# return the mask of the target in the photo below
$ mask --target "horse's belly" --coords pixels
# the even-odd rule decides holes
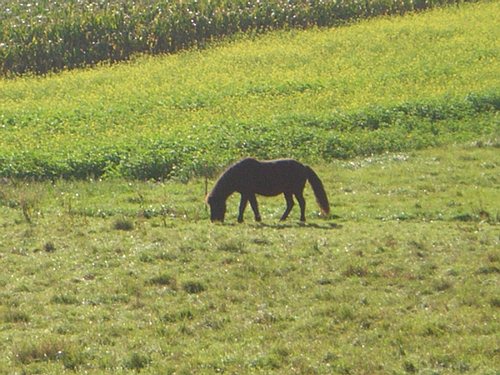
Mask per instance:
[[[260,190],[259,192],[259,189],[256,193],[256,194],[264,196],[275,196],[280,194],[284,192],[283,191],[273,190],[266,190],[264,191]]]
[[[284,186],[281,184],[277,185],[273,185],[273,186],[269,185],[257,187],[255,189],[255,193],[259,195],[266,196],[275,196],[283,193],[287,190],[288,190],[286,186]]]
[[[261,180],[260,183],[254,184],[253,189],[256,194],[264,196],[275,196],[286,192],[293,193],[297,191],[302,190],[304,185],[304,180],[300,178],[293,178],[296,176],[287,176],[288,178],[279,175],[277,176],[272,176],[275,178],[268,178],[264,181]]]

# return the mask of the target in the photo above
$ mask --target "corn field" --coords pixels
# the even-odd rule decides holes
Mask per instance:
[[[170,53],[193,46],[202,47],[211,40],[241,32],[260,33],[274,29],[334,26],[359,19],[388,14],[400,14],[450,4],[457,4],[467,0],[261,0],[254,1],[232,0],[159,0],[155,1],[147,0],[42,0],[12,1],[0,0],[0,74],[4,76],[18,75],[30,72],[36,74],[95,65],[100,62],[115,62],[129,59],[133,54],[142,53],[154,54]]]

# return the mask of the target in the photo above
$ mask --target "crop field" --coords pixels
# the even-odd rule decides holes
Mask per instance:
[[[26,183],[13,181],[0,184],[0,373],[47,374],[78,373],[213,374],[217,373],[336,374],[496,374],[500,365],[498,339],[500,254],[499,145],[472,143],[466,145],[356,159],[314,166],[324,182],[332,204],[332,218],[320,220],[310,188],[306,189],[308,223],[300,225],[297,207],[285,224],[278,221],[284,207],[284,198],[259,198],[264,223],[256,224],[248,211],[245,224],[236,224],[237,197],[230,199],[226,225],[210,224],[203,204],[204,180],[195,179],[186,184],[124,181],[83,182],[73,181]]]
[[[497,25],[500,4],[494,2],[463,5],[402,17],[374,19],[347,27],[298,31],[280,31],[255,38],[243,36],[206,50],[194,50],[164,57],[140,57],[129,63],[95,69],[73,71],[41,78],[29,77],[0,81],[0,177],[77,178],[123,177],[140,179],[174,177],[185,179],[198,175],[210,175],[241,156],[253,155],[262,158],[292,156],[309,162],[415,149],[490,136],[498,131],[498,118],[500,77],[498,59],[500,37]]]
[[[339,1],[326,0],[312,1],[282,0],[249,1],[237,0],[188,0],[180,1],[158,0],[73,0],[61,1],[53,0],[27,1],[23,2],[2,0],[0,18],[0,74],[12,75],[30,72],[40,74],[64,69],[94,65],[100,61],[113,62],[129,59],[134,53],[148,53],[153,54],[173,52],[193,46],[204,46],[207,42],[240,32],[260,33],[282,28],[305,28],[313,26],[332,26],[380,15],[399,14],[453,4],[461,4],[468,0],[373,0],[359,1],[355,0]]]
[[[0,374],[425,374],[497,374],[500,367],[499,323],[500,249],[500,64],[499,1],[464,3],[417,13],[373,18],[332,28],[308,18],[310,9],[333,1],[290,2],[290,9],[303,12],[303,24],[274,24],[203,43],[196,39],[181,47],[196,46],[167,56],[134,55],[125,62],[39,75],[1,77],[0,83]],[[312,166],[322,179],[331,203],[330,217],[320,217],[310,186],[305,189],[307,223],[300,223],[297,205],[286,222],[278,222],[285,208],[284,197],[258,198],[263,222],[255,223],[249,207],[243,224],[237,224],[238,195],[230,196],[225,224],[212,224],[203,197],[224,167],[243,156],[265,158],[294,157]],[[106,12],[129,2],[68,1],[60,3],[44,0],[30,10],[27,1],[0,14],[0,35],[5,35],[6,25],[27,12],[42,14],[40,26],[51,23],[42,16],[50,10],[56,25],[90,16],[82,11],[90,4],[102,6],[93,12],[104,31],[113,21]],[[446,1],[358,2],[334,2],[348,9],[354,3],[362,18],[450,3]],[[365,11],[375,3],[392,10],[369,14]],[[261,1],[248,12],[282,1]],[[207,2],[181,1],[177,7],[201,5]],[[234,3],[217,0],[212,6]],[[0,60],[7,48],[0,44]]]

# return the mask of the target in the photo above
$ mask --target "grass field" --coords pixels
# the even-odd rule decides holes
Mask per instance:
[[[489,137],[499,129],[497,114],[500,107],[498,54],[500,37],[497,26],[498,2],[465,5],[402,17],[374,19],[347,27],[273,33],[257,38],[243,37],[206,50],[198,50],[157,58],[141,57],[127,64],[64,73],[43,78],[26,77],[13,80],[0,80],[0,177],[81,178],[108,176],[157,179],[170,176],[185,179],[213,171],[242,156],[252,155],[263,158],[291,156],[310,161],[330,160],[391,151],[402,151]]]
[[[256,225],[248,212],[246,224],[236,225],[237,196],[230,200],[226,225],[210,225],[203,203],[204,181],[195,179],[186,184],[115,181],[94,183],[71,181],[40,183],[5,182],[0,185],[0,325],[0,373],[85,373],[208,374],[215,373],[350,374],[496,374],[500,365],[498,349],[499,320],[499,178],[500,156],[497,145],[481,143],[341,161],[314,166],[323,179],[332,203],[332,218],[320,220],[310,187],[306,191],[308,223],[299,225],[297,207],[286,224],[277,222],[284,207],[284,198],[259,199],[264,223]]]
[[[400,17],[372,19],[341,28],[280,31],[259,36],[241,35],[207,48],[158,57],[137,57],[127,63],[50,75],[0,79],[0,374],[248,374],[499,374],[500,192],[499,120],[500,94],[498,13],[500,2],[468,4]],[[249,208],[244,224],[236,224],[238,196],[230,197],[225,225],[211,224],[204,202],[206,174],[210,188],[222,167],[243,156],[299,158],[313,166],[324,182],[332,207],[331,217],[321,219],[310,188],[306,189],[306,224],[300,224],[297,206],[285,224],[278,221],[285,207],[284,197],[259,199],[263,223],[254,223]]]

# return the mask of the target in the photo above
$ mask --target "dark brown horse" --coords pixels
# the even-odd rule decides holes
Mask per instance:
[[[299,204],[301,212],[300,220],[305,222],[305,200],[302,194],[307,180],[311,184],[318,204],[325,216],[329,213],[329,203],[322,183],[318,176],[311,168],[291,159],[286,159],[270,161],[259,161],[252,158],[246,158],[229,167],[218,179],[213,189],[207,198],[207,202],[210,207],[211,215],[211,221],[223,221],[226,210],[226,200],[233,193],[238,191],[241,195],[239,210],[238,222],[243,222],[243,215],[247,204],[249,201],[257,222],[261,221],[256,198],[256,194],[267,196],[273,196],[283,193],[286,200],[286,209],[281,218],[282,222],[287,218],[294,204],[293,196],[295,196]]]

